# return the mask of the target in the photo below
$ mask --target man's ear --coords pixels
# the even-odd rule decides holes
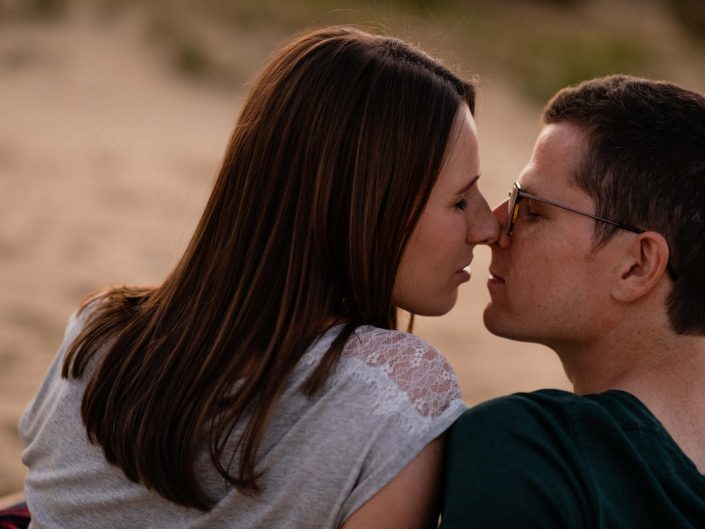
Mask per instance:
[[[653,290],[665,274],[669,257],[669,249],[666,239],[660,234],[650,230],[635,236],[632,242],[625,249],[623,270],[621,277],[617,282],[613,291],[614,297],[620,301],[629,302],[639,299]]]

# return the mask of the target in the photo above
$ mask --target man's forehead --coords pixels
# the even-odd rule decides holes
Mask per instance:
[[[564,158],[566,156],[582,158],[588,146],[588,134],[583,128],[568,122],[545,124],[540,131],[536,143],[534,152],[549,156],[554,155]]]
[[[546,124],[539,133],[531,159],[520,175],[519,182],[522,187],[531,193],[539,194],[546,189],[554,188],[558,186],[575,187],[572,176],[582,162],[587,144],[586,134],[577,126],[568,123]]]

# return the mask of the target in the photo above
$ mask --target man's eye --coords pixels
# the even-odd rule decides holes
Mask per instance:
[[[526,206],[525,208],[527,216],[533,217],[540,216],[540,213],[531,200],[527,200],[529,201],[526,201]]]
[[[457,202],[454,206],[457,209],[463,211],[467,208],[468,204],[468,203],[467,199],[463,198]]]
[[[519,216],[521,217],[530,219],[540,217],[540,212],[531,205],[530,201],[526,201],[521,203],[520,207]]]

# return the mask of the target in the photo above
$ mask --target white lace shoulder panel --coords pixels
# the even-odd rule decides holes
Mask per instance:
[[[442,414],[453,401],[460,398],[460,390],[453,370],[445,358],[434,348],[418,337],[410,334],[367,326],[359,327],[348,341],[344,350],[344,358],[354,359],[361,363],[357,374],[370,382],[381,377],[393,383],[394,389],[399,390],[411,401],[418,414],[425,418],[432,419]]]

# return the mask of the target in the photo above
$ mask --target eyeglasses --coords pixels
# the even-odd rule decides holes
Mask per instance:
[[[527,198],[587,217],[596,220],[612,225],[618,228],[623,229],[638,234],[644,233],[645,230],[632,226],[623,224],[613,221],[582,211],[567,206],[532,194],[525,191],[515,182],[509,195],[508,206],[508,219],[507,234],[511,236],[519,214],[519,204],[523,198]],[[678,277],[669,259],[667,266],[667,270],[674,282]]]

